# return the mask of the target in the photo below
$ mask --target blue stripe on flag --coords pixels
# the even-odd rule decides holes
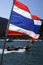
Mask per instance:
[[[40,25],[34,25],[34,32],[37,34],[39,34]]]

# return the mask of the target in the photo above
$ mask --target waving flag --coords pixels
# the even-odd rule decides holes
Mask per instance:
[[[12,32],[12,35],[14,32],[19,32],[19,33],[22,33],[34,38],[38,38],[39,37],[39,33],[38,33],[39,28],[36,27],[40,26],[40,25],[37,25],[34,23],[34,20],[33,20],[30,12],[27,6],[25,6],[24,4],[20,3],[21,2],[15,1],[14,6],[13,6],[13,9],[11,14],[10,25],[9,25],[9,31],[11,31]],[[37,28],[37,29],[36,29]]]

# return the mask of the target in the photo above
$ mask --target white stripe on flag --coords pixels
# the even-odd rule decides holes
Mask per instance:
[[[41,25],[43,23],[39,20],[34,20],[34,24],[37,25]]]
[[[23,33],[29,35],[29,36],[37,39],[39,36],[39,34],[36,34],[32,31],[27,30],[19,27],[12,24],[9,25],[9,30],[10,30]]]
[[[14,5],[13,10],[14,11],[23,16],[27,18],[33,19],[32,18],[30,13],[26,11],[21,9]]]

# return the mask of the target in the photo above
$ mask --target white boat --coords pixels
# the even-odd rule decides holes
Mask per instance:
[[[25,49],[21,49],[17,50],[7,51],[7,49],[5,49],[4,52],[4,54],[7,54],[15,52],[21,53],[27,51]],[[2,54],[3,49],[0,49],[0,54]]]

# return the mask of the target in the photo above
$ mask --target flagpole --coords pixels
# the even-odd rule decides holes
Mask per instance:
[[[0,63],[0,65],[2,65],[3,61],[4,51],[6,44],[7,35],[9,26],[9,22],[11,17],[11,13],[10,15],[10,16],[7,26],[5,35],[5,39],[2,52]],[[13,6],[13,5],[12,6],[11,12],[12,14]],[[14,3],[15,0],[13,0],[13,3]]]

